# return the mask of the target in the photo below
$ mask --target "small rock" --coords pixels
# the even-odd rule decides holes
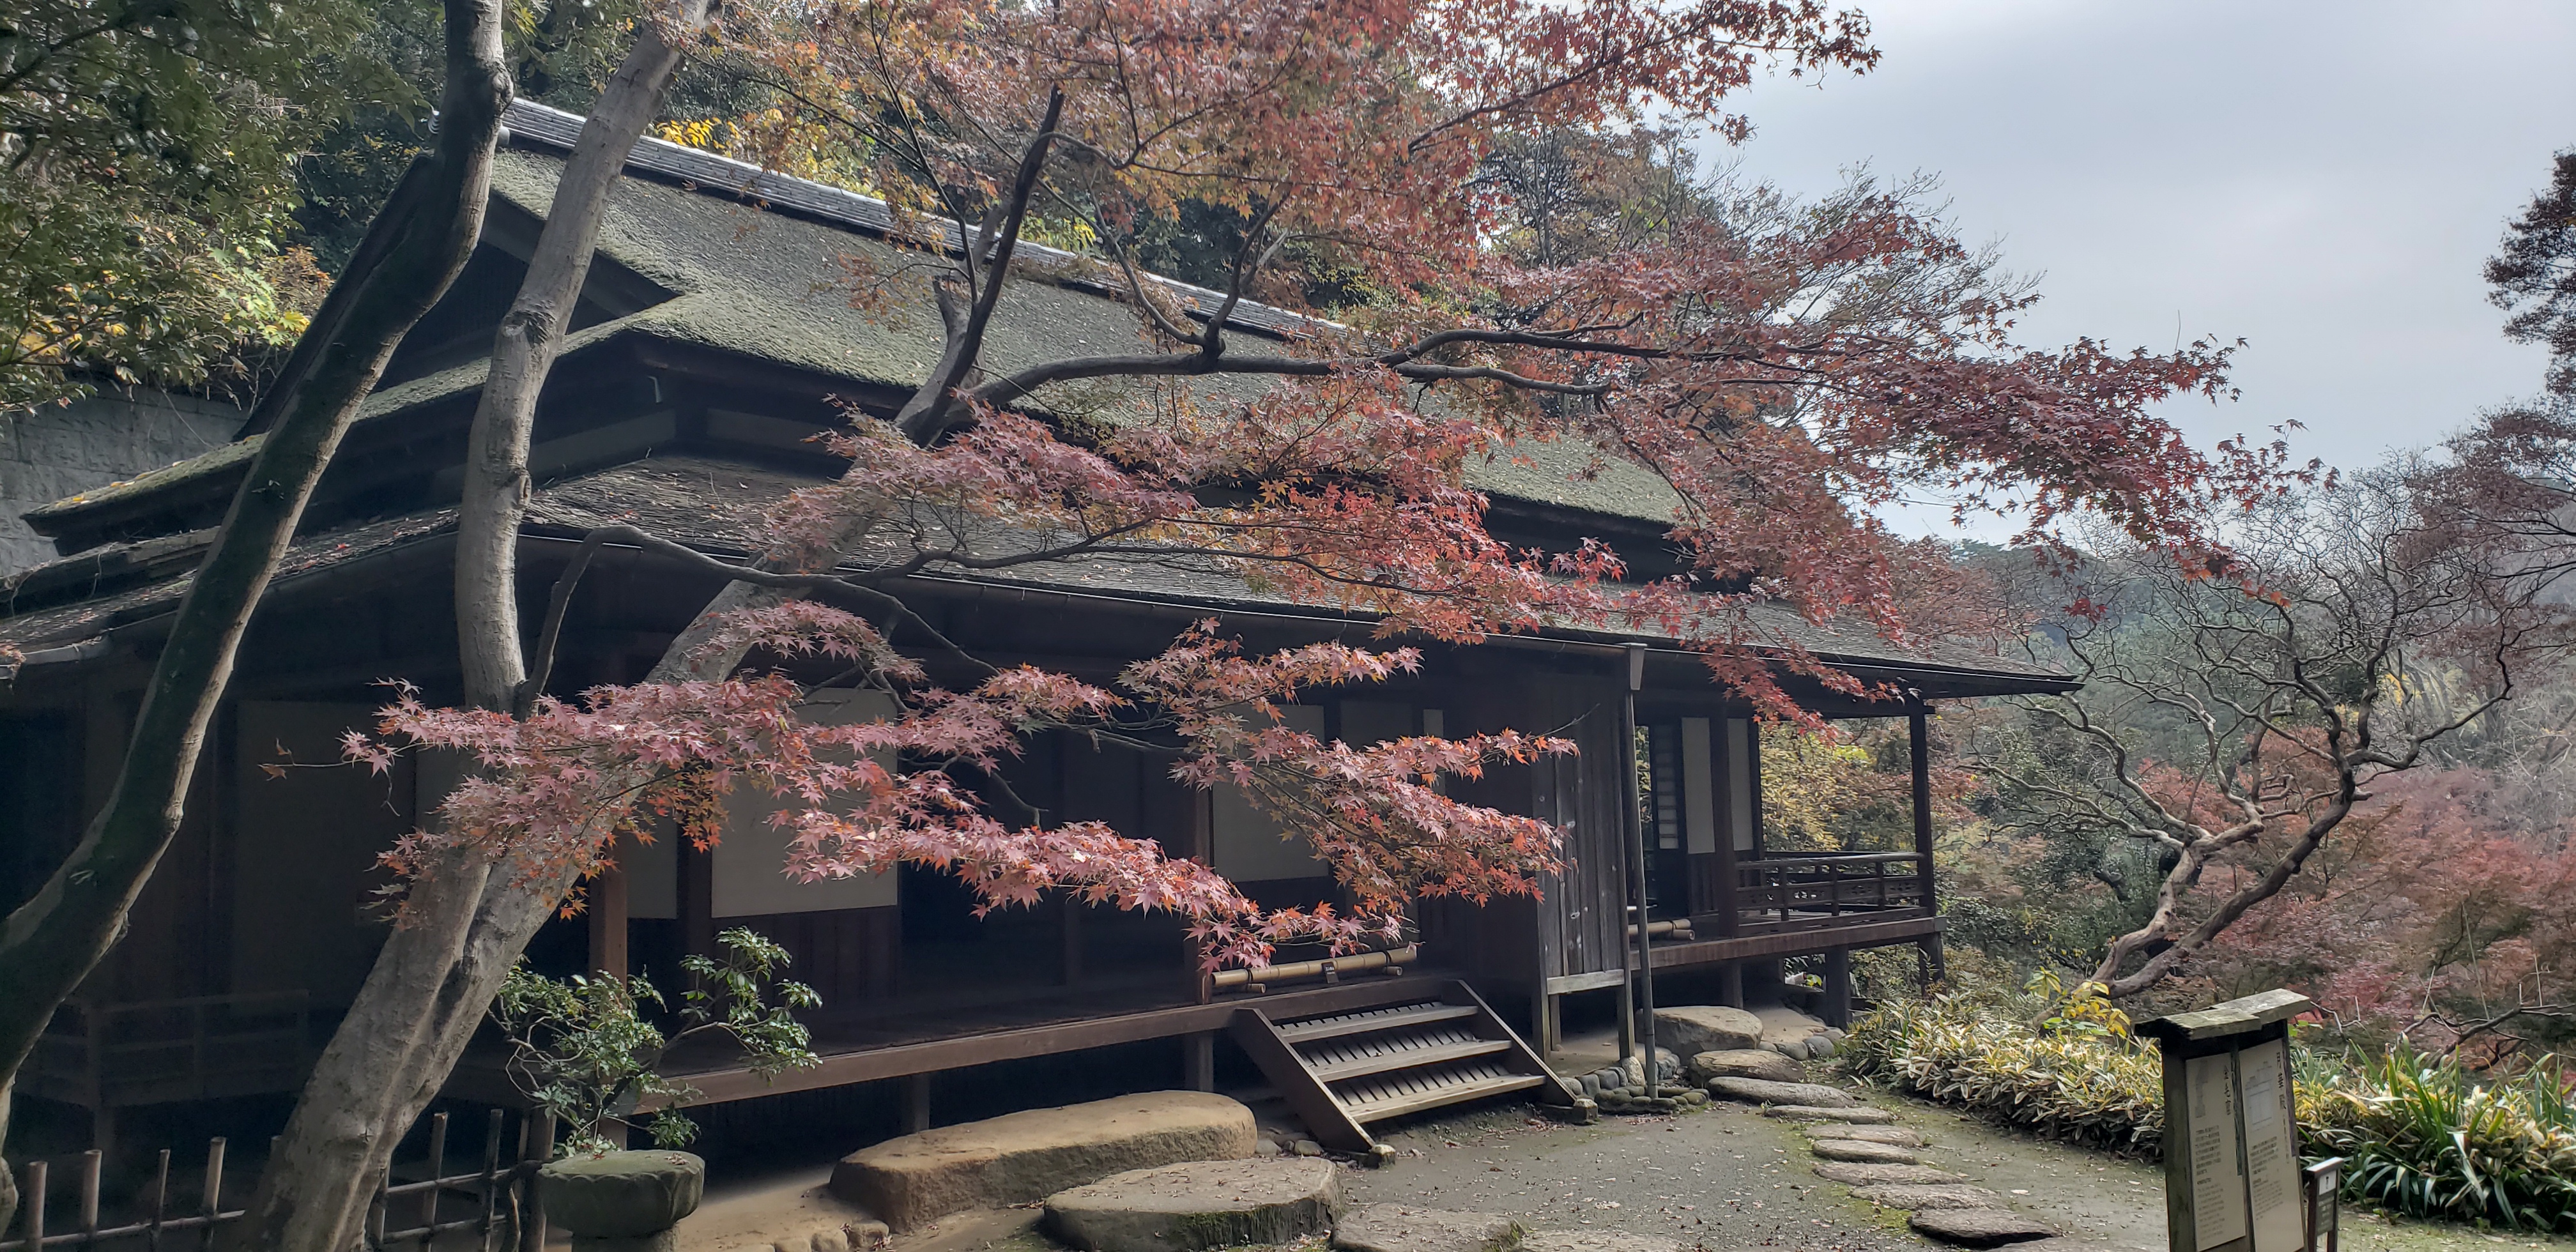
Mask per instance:
[[[1197,1161],[1132,1171],[1048,1196],[1045,1213],[1060,1237],[1087,1252],[1194,1252],[1198,1249],[1289,1242],[1331,1229],[1340,1210],[1339,1170],[1330,1161],[1311,1159]]]
[[[1815,1141],[1810,1148],[1815,1155],[1826,1160],[1886,1164],[1920,1164],[1920,1159],[1907,1147],[1848,1139],[1827,1138]]]
[[[2003,1203],[2002,1197],[1991,1190],[1967,1184],[1893,1184],[1857,1188],[1851,1193],[1856,1197],[1886,1208],[1910,1211],[1950,1208],[1977,1208],[2000,1207]]]
[[[1666,1041],[1685,1056],[1706,1052],[1750,1048],[1760,1045],[1764,1034],[1764,1023],[1756,1014],[1737,1008],[1710,1005],[1661,1008],[1654,1014],[1654,1027],[1658,1041]]]
[[[1625,1075],[1621,1068],[1613,1066],[1598,1071],[1595,1076],[1604,1090],[1615,1089],[1625,1084]]]
[[[1909,1225],[1922,1234],[1948,1242],[1976,1248],[1989,1248],[2054,1236],[2057,1232],[2051,1227],[2025,1215],[2006,1208],[1949,1208],[1918,1210],[1909,1219]]]
[[[1676,1098],[1687,1106],[1696,1108],[1705,1106],[1710,1102],[1710,1098],[1704,1090],[1693,1088],[1684,1088],[1676,1093]]]
[[[880,1247],[890,1239],[891,1233],[887,1223],[875,1220],[863,1220],[849,1224],[845,1229],[852,1247],[860,1252]]]
[[[1810,1060],[1830,1059],[1837,1051],[1836,1041],[1825,1035],[1820,1034],[1810,1037],[1806,1042],[1806,1051]]]
[[[1296,1156],[1309,1158],[1324,1156],[1324,1150],[1320,1144],[1310,1139],[1299,1139],[1293,1144],[1291,1149]]]
[[[1602,1088],[1597,1075],[1586,1075],[1581,1078],[1580,1083],[1582,1093],[1585,1097],[1597,1099],[1602,1094]]]
[[[1274,1157],[1280,1155],[1283,1150],[1280,1144],[1272,1139],[1264,1138],[1256,1142],[1254,1150],[1257,1157]]]
[[[1333,1232],[1332,1246],[1345,1252],[1506,1252],[1517,1245],[1523,1233],[1519,1223],[1508,1217],[1491,1214],[1436,1210],[1398,1204],[1379,1204],[1362,1207],[1342,1220]]]
[[[1681,1055],[1659,1046],[1655,1051],[1657,1055],[1657,1079],[1665,1081],[1677,1079],[1686,1065]],[[1622,1086],[1643,1087],[1646,1081],[1642,1058],[1636,1054],[1622,1059],[1619,1069]]]
[[[1807,1132],[1811,1138],[1820,1142],[1831,1139],[1850,1140],[1907,1147],[1923,1147],[1927,1141],[1919,1132],[1905,1127],[1889,1125],[1861,1125],[1833,1122],[1822,1122],[1809,1125]]]
[[[1700,1082],[1721,1077],[1749,1078],[1777,1082],[1795,1082],[1804,1079],[1804,1071],[1798,1063],[1777,1052],[1765,1049],[1729,1049],[1701,1053],[1692,1057],[1688,1073]]]
[[[1838,1088],[1812,1083],[1774,1082],[1756,1079],[1720,1077],[1709,1080],[1705,1087],[1712,1096],[1749,1103],[1819,1107],[1853,1108],[1862,1106],[1861,1100]]]
[[[1866,1164],[1842,1162],[1824,1162],[1812,1167],[1817,1176],[1849,1186],[1907,1185],[1963,1182],[1963,1176],[1924,1165],[1884,1164]]]
[[[1523,1239],[1522,1252],[1679,1252],[1680,1244],[1674,1239],[1609,1230],[1548,1230],[1531,1232]]]
[[[1867,1107],[1824,1107],[1793,1105],[1771,1105],[1762,1110],[1762,1116],[1785,1120],[1824,1121],[1871,1124],[1884,1124],[1894,1122],[1893,1114],[1885,1110]]]
[[[1838,1027],[1829,1026],[1821,1033],[1838,1045],[1848,1037],[1848,1032]]]
[[[838,1227],[829,1227],[812,1234],[807,1242],[810,1252],[852,1252],[850,1241],[845,1231]]]

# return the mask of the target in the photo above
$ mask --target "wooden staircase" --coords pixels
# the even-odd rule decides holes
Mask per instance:
[[[1425,989],[1424,999],[1390,1006],[1318,1016],[1299,1016],[1255,1004],[1238,1009],[1231,1022],[1232,1034],[1323,1147],[1342,1152],[1368,1152],[1376,1145],[1366,1128],[1371,1123],[1505,1093],[1531,1091],[1543,1103],[1570,1107],[1574,1096],[1529,1047],[1464,983],[1452,981]]]

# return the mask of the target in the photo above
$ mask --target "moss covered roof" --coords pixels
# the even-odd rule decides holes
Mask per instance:
[[[942,333],[918,256],[863,225],[865,197],[763,173],[748,199],[742,181],[704,181],[707,169],[748,171],[752,168],[648,139],[616,189],[601,232],[599,252],[675,294],[673,298],[568,336],[565,356],[631,335],[687,344],[898,392],[917,387],[940,351]],[[1476,486],[1499,497],[1655,524],[1670,522],[1678,498],[1646,470],[1575,444],[1526,444],[1473,469]],[[1136,350],[1137,320],[1128,305],[1075,281],[1030,281],[1009,287],[990,335],[985,363],[997,372],[1073,355]],[[56,530],[93,507],[240,470],[256,449],[249,440],[30,511],[29,520]],[[543,218],[563,164],[556,153],[520,147],[496,155],[494,196]],[[480,388],[485,366],[479,361],[385,388],[366,401],[360,424],[388,421],[421,405]],[[1247,398],[1269,382],[1238,376],[1196,384]],[[547,117],[514,105],[512,120],[523,144],[530,141]],[[1101,384],[1089,384],[1084,395],[1044,395],[1051,402],[1100,405]],[[1263,309],[1258,321],[1275,329],[1295,329],[1294,316]],[[851,298],[865,286],[883,294],[860,309]],[[690,172],[701,181],[670,182]]]

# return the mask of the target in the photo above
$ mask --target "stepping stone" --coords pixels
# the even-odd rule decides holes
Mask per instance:
[[[1738,1008],[1711,1005],[1659,1008],[1654,1015],[1654,1028],[1658,1044],[1670,1046],[1687,1058],[1703,1052],[1757,1048],[1762,1045],[1763,1023],[1754,1013]]]
[[[1252,1157],[1258,1137],[1257,1123],[1250,1109],[1230,1098],[1206,1093],[1165,1091],[1011,1114],[890,1139],[844,1158],[835,1168],[828,1188],[835,1196],[866,1209],[898,1231],[910,1230],[947,1214],[968,1209],[1023,1204],[1122,1172],[1185,1161]]]
[[[1806,1127],[1806,1133],[1814,1140],[1840,1139],[1908,1147],[1924,1147],[1928,1140],[1921,1134],[1909,1128],[1891,1125],[1861,1125],[1833,1122],[1819,1122]]]
[[[1776,1119],[1872,1124],[1893,1123],[1894,1115],[1886,1110],[1864,1106],[1856,1107],[1821,1107],[1802,1105],[1772,1105],[1762,1109],[1762,1115]]]
[[[1963,1184],[1946,1184],[1881,1185],[1857,1188],[1851,1193],[1856,1197],[1886,1208],[1911,1211],[1937,1209],[2003,1207],[2003,1197],[1989,1189]]]
[[[1784,1052],[1795,1049],[1791,1056],[1805,1057],[1807,1040],[1829,1029],[1822,1020],[1792,1008],[1774,1005],[1755,1010],[1753,1015],[1760,1024],[1760,1033],[1752,1045]]]
[[[1341,1221],[1333,1232],[1332,1245],[1343,1252],[1507,1252],[1519,1245],[1524,1231],[1515,1219],[1493,1214],[1435,1210],[1400,1204],[1379,1204],[1362,1207]]]
[[[1813,1166],[1813,1172],[1819,1176],[1848,1186],[1904,1185],[1966,1182],[1962,1175],[1919,1164],[1868,1164],[1844,1162],[1824,1162]]]
[[[1680,1244],[1674,1239],[1609,1230],[1560,1230],[1531,1231],[1524,1239],[1521,1252],[1679,1252]]]
[[[1740,1048],[1697,1053],[1690,1059],[1689,1074],[1701,1082],[1720,1077],[1747,1078],[1778,1082],[1798,1082],[1804,1079],[1803,1067],[1796,1061],[1773,1050]]]
[[[1325,1159],[1287,1157],[1261,1160],[1199,1161],[1126,1172],[1046,1197],[1046,1214],[1057,1235],[1086,1252],[1183,1252],[1250,1244],[1283,1244],[1332,1229],[1342,1207],[1337,1166]]]
[[[1766,1081],[1757,1079],[1721,1077],[1710,1079],[1705,1087],[1712,1096],[1749,1103],[1810,1107],[1845,1108],[1862,1107],[1863,1101],[1838,1088],[1815,1083]]]
[[[1902,1146],[1847,1139],[1828,1139],[1813,1142],[1810,1150],[1818,1157],[1833,1161],[1886,1164],[1919,1164],[1920,1160],[1912,1150]]]
[[[1974,1248],[1989,1248],[2053,1237],[2057,1233],[2052,1227],[2013,1210],[1997,1208],[1926,1209],[1913,1212],[1908,1224],[1920,1233],[1944,1241]]]

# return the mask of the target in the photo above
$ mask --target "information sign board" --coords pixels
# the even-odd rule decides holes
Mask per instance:
[[[2310,1246],[2310,1218],[2303,1193],[2287,1037],[2289,1020],[2310,1007],[2310,1001],[2290,991],[2276,991],[2139,1024],[2140,1032],[2156,1039],[2164,1055],[2168,1226],[2170,1252],[2300,1252]]]

